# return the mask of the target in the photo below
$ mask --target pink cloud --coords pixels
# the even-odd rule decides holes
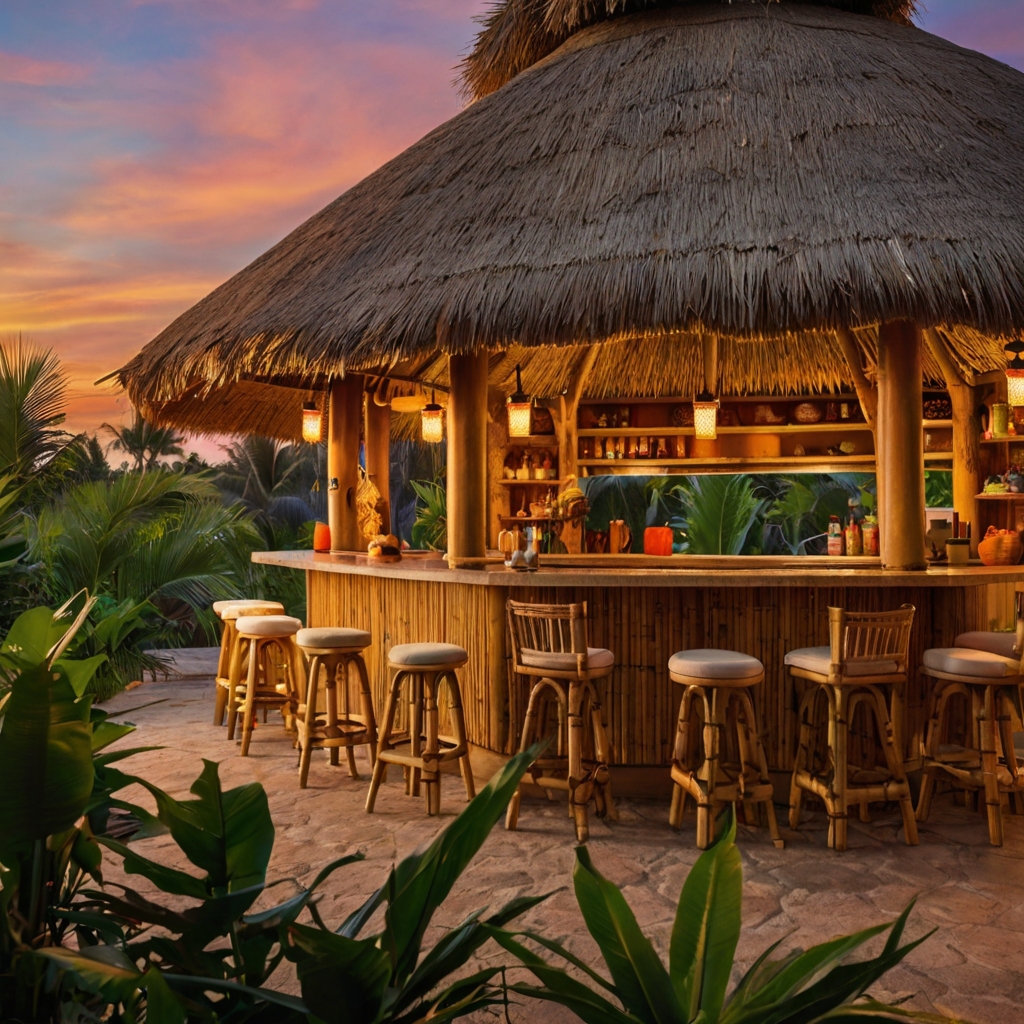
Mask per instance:
[[[34,86],[45,86],[77,84],[84,80],[87,74],[87,69],[78,65],[56,61],[41,60],[15,53],[0,51],[0,83],[18,84]]]

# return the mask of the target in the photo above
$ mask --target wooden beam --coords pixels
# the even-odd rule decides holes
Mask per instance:
[[[703,334],[702,338],[705,384],[706,390],[716,396],[718,385],[719,355],[718,336],[713,334]]]
[[[473,355],[453,355],[449,357],[450,396],[448,410],[447,487],[447,523],[449,564],[455,566],[460,558],[480,557],[486,555],[487,519],[487,447],[488,353],[484,351]]]
[[[946,342],[937,330],[933,328],[923,331],[924,338],[943,375],[952,405],[953,435],[953,492],[954,508],[962,522],[972,523],[972,554],[976,554],[979,539],[980,511],[977,495],[982,487],[981,425],[977,413],[978,404],[974,387],[965,379],[953,360]]]
[[[862,351],[852,330],[840,327],[836,332],[836,336],[850,369],[855,389],[866,420],[873,430],[877,421],[878,393],[867,377],[862,364]]]
[[[365,437],[366,469],[368,477],[380,493],[381,499],[378,509],[382,517],[381,533],[391,533],[390,479],[390,453],[391,409],[389,405],[380,406],[367,394],[365,402]]]
[[[332,552],[365,550],[359,528],[356,502],[359,482],[359,464],[360,432],[362,416],[364,379],[362,375],[353,374],[330,382],[327,454],[328,493],[327,500]]]
[[[881,440],[877,454],[880,501],[880,530],[882,563],[887,568],[914,570],[926,568],[924,531],[925,509],[922,445],[923,402],[922,379],[922,332],[912,321],[895,321],[881,324],[879,330],[878,395],[878,418]]]
[[[564,479],[569,476],[578,476],[578,435],[577,420],[578,406],[598,355],[598,346],[592,345],[584,349],[575,363],[570,382],[565,393],[559,396],[558,421],[556,427],[559,451],[559,476]]]

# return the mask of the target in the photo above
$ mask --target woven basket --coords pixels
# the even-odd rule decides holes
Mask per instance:
[[[1018,534],[1014,532],[1009,534],[993,535],[985,538],[978,544],[978,554],[983,564],[988,566],[1005,565],[1014,565],[1020,562],[1024,547]]]

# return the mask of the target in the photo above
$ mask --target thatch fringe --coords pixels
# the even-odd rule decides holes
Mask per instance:
[[[522,72],[552,53],[576,32],[605,20],[658,7],[706,4],[715,0],[499,0],[477,20],[482,26],[471,51],[460,65],[460,74],[466,94],[472,98],[479,99],[497,90]],[[718,0],[724,3],[754,3],[763,7],[772,2],[811,3],[862,15],[875,16],[909,26],[917,6],[916,0]]]
[[[688,337],[711,331],[722,338],[731,387],[753,391],[826,387],[838,371],[818,351],[829,332],[903,318],[949,330],[962,365],[990,369],[999,341],[1024,325],[1024,75],[916,29],[824,8],[785,3],[685,6],[616,18],[578,32],[550,57],[442,126],[324,209],[178,319],[119,373],[136,405],[175,402],[197,385],[208,395],[242,379],[306,388],[349,370],[376,372],[427,365],[440,354],[476,350],[538,352],[527,361],[554,380],[567,363],[559,348],[595,343],[630,354],[607,371],[609,386],[686,392],[692,375]]]

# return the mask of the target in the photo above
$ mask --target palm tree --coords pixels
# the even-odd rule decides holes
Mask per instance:
[[[143,473],[156,467],[161,457],[183,456],[184,452],[181,444],[186,439],[172,428],[156,426],[145,419],[137,410],[133,410],[133,417],[130,425],[115,426],[108,423],[103,423],[103,429],[107,430],[114,438],[109,445],[110,449],[121,451],[134,460],[134,469]]]
[[[24,342],[20,335],[14,342],[0,343],[0,474],[8,474],[20,481],[26,481],[50,463],[73,440],[72,436],[59,428],[66,418],[63,409],[66,392],[66,380],[57,357],[51,350],[37,348]]]
[[[314,518],[314,510],[310,508],[311,491],[317,480],[317,446],[287,444],[267,437],[249,436],[223,447],[228,459],[218,467],[216,482],[223,493],[226,501],[241,500],[248,508],[295,525]]]

